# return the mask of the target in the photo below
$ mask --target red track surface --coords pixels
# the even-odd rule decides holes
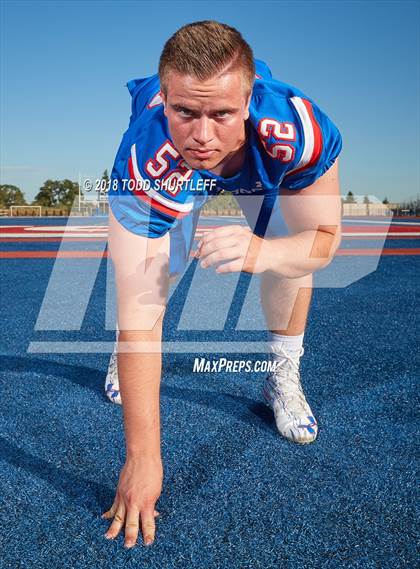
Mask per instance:
[[[17,258],[23,258],[27,259],[32,258],[94,258],[107,257],[107,251],[76,251],[0,251],[0,258],[8,259]],[[338,256],[373,256],[416,255],[420,255],[420,248],[392,248],[388,249],[339,249],[336,254]]]
[[[0,244],[17,243],[25,244],[34,243],[85,243],[104,242],[107,238],[107,226],[64,226],[45,226],[31,223],[27,225],[0,226]],[[343,240],[371,240],[379,239],[382,245],[383,239],[420,239],[420,217],[400,218],[394,216],[392,225],[377,223],[373,220],[369,223],[353,223],[349,225],[343,222]],[[0,258],[6,259],[21,258],[96,258],[108,255],[105,251],[84,251],[75,249],[66,251],[58,250],[6,250],[0,251]],[[343,248],[338,250],[336,254],[341,256],[420,255],[420,248],[379,248],[372,247],[370,248]],[[216,225],[198,225],[197,230],[197,236],[220,226]],[[394,223],[399,219],[405,219],[410,223]],[[95,235],[90,237],[89,232]],[[81,233],[80,238],[76,233]]]

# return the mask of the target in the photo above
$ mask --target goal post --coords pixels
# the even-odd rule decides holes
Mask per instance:
[[[26,216],[31,216],[38,215],[40,218],[42,215],[42,206],[38,205],[14,205],[10,206],[10,216],[16,216],[20,209],[24,211],[19,215]]]

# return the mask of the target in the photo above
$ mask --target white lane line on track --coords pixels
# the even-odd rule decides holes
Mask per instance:
[[[262,341],[226,342],[181,342],[177,341],[169,342],[145,342],[136,342],[136,350],[139,351],[160,353],[160,351],[176,353],[266,353],[267,349],[267,343]],[[73,342],[65,341],[44,341],[31,341],[27,351],[29,353],[112,353],[114,346],[114,342],[101,342],[77,341]],[[127,348],[128,353],[131,348]]]
[[[51,233],[47,234],[43,233],[33,233],[29,234],[15,233],[9,233],[0,235],[0,241],[9,238],[19,238],[23,240],[30,240],[36,238],[42,238],[46,239],[50,237],[57,237],[65,239],[76,238],[86,238],[93,237],[106,238],[107,234],[105,233],[65,233],[67,234],[59,233]]]
[[[415,226],[420,226],[420,222],[400,222],[396,220],[395,221],[377,220],[365,220],[357,219],[353,220],[349,219],[343,219],[342,222],[345,223],[356,225],[360,223],[361,224],[369,224],[392,225],[404,226],[408,225]]]
[[[102,231],[104,232],[108,230],[108,226],[37,226],[30,227],[25,227],[24,230],[30,232],[34,231],[35,232],[39,231],[47,233],[56,231],[60,231],[64,233],[83,232],[95,232]]]

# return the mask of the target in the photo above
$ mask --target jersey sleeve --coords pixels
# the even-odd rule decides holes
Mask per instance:
[[[255,78],[257,79],[264,80],[268,80],[272,79],[272,74],[270,69],[264,61],[257,59],[254,60],[255,66]]]
[[[117,155],[110,178],[110,188],[108,197],[109,205],[116,219],[127,229],[135,234],[151,238],[161,237],[177,224],[178,220],[190,214],[194,208],[195,202],[194,193],[180,185],[178,191],[170,191],[145,174],[141,165],[143,159],[140,147],[134,142],[129,149],[128,156],[124,144]],[[172,172],[177,172],[176,165]]]
[[[143,113],[145,109],[150,109],[162,103],[159,78],[157,74],[150,77],[135,79],[128,81],[127,87],[132,98],[131,107],[130,125]]]
[[[293,161],[283,178],[280,186],[292,190],[299,190],[310,186],[330,168],[337,158],[342,148],[342,138],[338,129],[328,116],[312,101],[300,96],[294,96],[289,99],[297,118],[298,131],[297,150],[297,161]]]

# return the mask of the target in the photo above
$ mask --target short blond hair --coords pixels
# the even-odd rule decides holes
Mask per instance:
[[[252,49],[242,36],[238,30],[225,24],[214,21],[207,20],[188,24],[180,28],[165,44],[159,62],[159,74],[162,92],[166,95],[168,75],[172,70],[182,75],[191,75],[201,80],[205,80],[221,72],[239,68],[243,70],[244,81],[248,94],[252,91],[255,75],[255,64]]]

